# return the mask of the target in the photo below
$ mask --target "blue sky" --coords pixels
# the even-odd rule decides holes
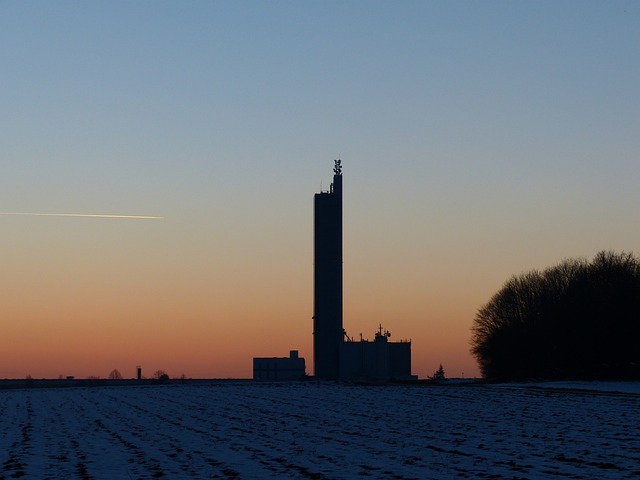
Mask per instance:
[[[441,363],[458,373],[476,368],[468,353],[469,328],[476,310],[514,273],[548,266],[570,256],[590,256],[603,249],[638,251],[640,91],[640,5],[636,2],[64,2],[0,2],[0,108],[0,211],[164,215],[161,223],[73,219],[0,217],[5,256],[5,305],[22,292],[39,308],[8,309],[2,322],[21,312],[22,336],[38,330],[42,318],[72,307],[77,290],[94,275],[106,279],[85,293],[90,303],[143,312],[145,302],[100,292],[145,283],[152,285],[142,298],[165,305],[153,314],[168,325],[213,325],[230,336],[266,337],[275,327],[279,344],[297,346],[310,359],[312,194],[329,186],[333,159],[342,157],[345,177],[345,324],[353,337],[380,324],[414,341],[414,364],[419,374],[429,374]],[[235,364],[254,355],[286,354],[254,341],[239,353]],[[61,270],[71,286],[58,292],[62,303],[49,306],[43,292],[58,285]],[[219,370],[203,371],[194,361],[182,367],[215,376]],[[232,375],[249,375],[248,367],[229,368]],[[69,313],[73,326],[87,313]],[[139,330],[155,328],[147,317]]]

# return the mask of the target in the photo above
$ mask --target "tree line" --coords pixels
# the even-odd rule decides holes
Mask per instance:
[[[590,262],[585,259],[569,259],[543,271],[532,271],[511,277],[489,302],[478,310],[472,328],[471,351],[478,361],[483,377],[496,381],[532,379],[640,379],[640,260],[631,253],[602,251]]]

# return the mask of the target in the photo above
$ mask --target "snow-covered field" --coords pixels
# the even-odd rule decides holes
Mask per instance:
[[[366,387],[320,383],[246,383],[223,382],[209,385],[188,385],[0,390],[0,478],[70,479],[217,478],[237,479],[286,478],[334,479],[373,478],[420,479],[443,478],[638,478],[640,474],[640,395],[564,391],[491,386]]]

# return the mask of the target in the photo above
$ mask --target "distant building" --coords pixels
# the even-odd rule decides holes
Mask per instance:
[[[335,160],[333,181],[328,192],[317,193],[314,197],[314,311],[313,316],[314,374],[316,378],[335,380],[373,382],[384,382],[417,378],[411,374],[411,341],[392,342],[388,340],[391,334],[380,326],[373,342],[364,340],[354,341],[346,335],[343,325],[342,192],[342,168],[340,160]]]
[[[253,380],[299,380],[304,378],[306,374],[305,358],[299,357],[297,350],[290,350],[290,357],[269,357],[263,358],[253,357]]]
[[[339,365],[340,349],[343,342],[343,278],[342,237],[342,181],[341,164],[339,160],[335,162],[333,181],[329,191],[315,194],[314,199],[314,286],[313,325],[314,367],[315,376],[320,378],[335,379],[339,378]]]
[[[397,380],[409,380],[418,378],[411,374],[411,341],[389,342],[391,334],[380,326],[373,341],[363,340],[355,341],[346,334],[343,325],[342,186],[342,166],[340,160],[335,160],[333,180],[329,190],[314,194],[314,285],[313,308],[313,335],[314,377],[319,379],[373,383],[382,383]],[[253,380],[297,380],[305,377],[305,358],[298,358],[298,351],[292,350],[289,358],[253,358]]]
[[[375,335],[375,341],[364,340],[356,341],[349,339],[341,343],[338,380],[382,383],[394,380],[412,380],[418,377],[411,375],[411,341],[405,341],[393,342],[387,341],[391,334],[387,331],[383,331],[381,325]]]

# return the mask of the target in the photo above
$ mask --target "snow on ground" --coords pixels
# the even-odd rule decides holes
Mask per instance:
[[[631,478],[640,476],[640,395],[591,393],[475,385],[366,387],[313,382],[295,383],[247,383],[222,382],[209,385],[186,385],[0,390],[0,478],[81,479],[205,479],[214,478],[241,479],[464,478]]]
[[[589,391],[613,393],[629,393],[640,394],[640,382],[608,381],[550,381],[546,382],[538,382],[522,384],[508,384],[512,386],[525,386],[551,389],[568,390]]]

